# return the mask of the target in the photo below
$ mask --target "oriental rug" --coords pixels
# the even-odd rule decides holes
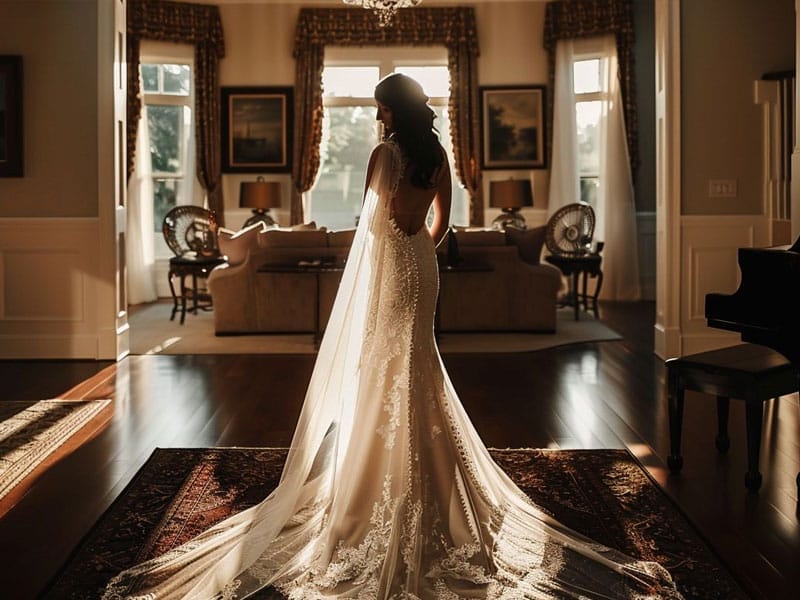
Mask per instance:
[[[110,404],[110,400],[75,401],[71,400],[42,400],[38,401],[0,401],[0,515],[6,512],[20,495],[19,485],[27,477],[48,464],[56,452],[60,448],[106,407]]]
[[[87,600],[100,597],[104,583],[124,568],[167,551],[229,515],[257,503],[277,484],[286,455],[286,448],[223,448],[219,449],[157,449],[114,504],[96,524],[49,587],[45,598]],[[491,449],[494,459],[541,508],[572,528],[600,542],[638,558],[657,561],[666,567],[687,599],[742,599],[747,596],[686,519],[627,450],[573,450]],[[275,590],[266,590],[257,598],[275,600],[282,598]]]

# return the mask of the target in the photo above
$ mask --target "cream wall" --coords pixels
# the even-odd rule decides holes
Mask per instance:
[[[738,248],[771,246],[770,225],[765,210],[763,159],[763,107],[755,102],[756,81],[766,72],[794,69],[795,63],[795,0],[682,0],[681,5],[681,205],[680,232],[677,242],[680,248],[679,321],[680,342],[669,355],[690,354],[739,342],[739,335],[707,327],[704,298],[711,292],[731,294],[738,288],[741,277],[737,257]],[[736,197],[709,198],[709,180],[728,179],[737,181]]]
[[[220,80],[222,86],[247,86],[294,85],[295,78],[293,53],[295,29],[300,6],[340,6],[335,3],[270,2],[266,3],[224,3],[219,5],[225,35],[226,55],[220,64]],[[478,60],[479,85],[504,85],[547,84],[547,56],[543,46],[544,2],[484,2],[474,3],[478,25],[480,56]],[[487,193],[490,180],[514,177],[533,177],[535,206],[523,212],[529,224],[545,223],[548,191],[548,170],[510,171],[501,170],[484,172],[484,186]],[[252,175],[231,174],[222,176],[227,225],[236,228],[250,213],[238,209],[238,186],[241,181],[251,179]],[[284,205],[287,206],[291,185],[289,176],[269,174],[267,178],[283,182],[284,188]],[[272,210],[279,222],[288,224],[288,209]],[[500,212],[487,206],[485,218],[489,222]],[[428,1],[425,6],[453,5],[453,2],[440,3]]]
[[[478,30],[480,53],[478,61],[478,77],[480,86],[541,84],[548,85],[547,96],[553,93],[548,84],[548,69],[547,54],[543,46],[543,28],[546,2],[504,2],[496,3],[482,2],[475,6]],[[549,193],[549,170],[510,171],[506,170],[486,170],[484,176],[485,224],[489,224],[501,211],[488,207],[490,182],[496,180],[530,177],[533,183],[534,207],[521,211],[529,227],[544,224],[547,219],[547,204]]]
[[[25,177],[0,181],[0,356],[109,357],[100,340],[109,308],[96,300],[99,289],[113,288],[113,273],[105,264],[107,233],[100,201],[106,176],[101,127],[103,110],[98,108],[105,92],[98,74],[108,61],[98,45],[100,0],[0,0],[0,53],[25,55]],[[760,122],[752,94],[753,81],[764,72],[794,66],[794,0],[683,0],[682,9],[683,202],[688,215],[719,210],[745,215],[760,206],[758,183],[761,173],[757,150]],[[267,2],[248,4],[219,0],[228,53],[221,65],[221,85],[294,85],[294,63],[292,53],[297,14],[301,6],[329,6],[333,3]],[[545,4],[537,1],[475,3],[480,37],[479,79],[481,85],[547,83],[547,66],[541,38]],[[709,178],[737,178],[741,197],[711,206],[703,195]],[[537,206],[526,214],[529,223],[543,222],[542,199],[546,197],[547,171],[533,171]],[[688,243],[715,239],[702,233],[708,228],[725,229],[721,221],[707,220],[683,229]],[[694,326],[704,289],[689,289],[683,297],[691,300],[682,324]],[[238,178],[226,175],[223,182],[229,208],[237,210]],[[727,248],[733,256],[749,223],[735,221]],[[689,265],[699,250],[687,247],[683,256]],[[490,171],[485,179],[507,176],[505,171]],[[705,276],[687,268],[693,278],[705,281]],[[653,135],[642,127],[641,136]],[[640,90],[648,84],[640,79]]]
[[[115,17],[120,10],[119,4],[96,0],[3,0],[0,4],[0,54],[23,55],[24,177],[0,179],[0,358],[80,358],[113,359],[119,356],[118,340],[125,338],[124,327],[116,323],[124,308],[117,310],[115,231],[116,191],[115,150],[114,74],[124,72],[114,68]]]
[[[754,82],[767,72],[795,68],[795,0],[685,0],[681,3],[682,171],[682,213],[687,215],[760,214],[763,208],[761,148],[762,142],[762,108],[754,102]],[[709,180],[736,179],[737,198],[709,198]]]
[[[0,54],[18,54],[23,56],[23,92],[24,178],[0,178],[0,217],[92,217],[98,215],[97,92],[97,6],[95,1],[73,0],[5,0],[0,3]]]

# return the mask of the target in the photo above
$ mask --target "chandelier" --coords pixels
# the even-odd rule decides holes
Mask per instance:
[[[419,5],[422,0],[343,0],[344,4],[359,6],[364,8],[373,10],[378,18],[378,23],[379,27],[385,27],[391,24],[395,15],[397,10],[403,8],[410,8]]]

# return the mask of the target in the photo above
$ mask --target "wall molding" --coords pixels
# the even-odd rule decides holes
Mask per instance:
[[[739,342],[739,334],[707,327],[705,315],[705,295],[712,292],[731,294],[738,288],[741,276],[738,265],[738,249],[742,247],[760,247],[768,244],[768,221],[763,215],[725,215],[701,216],[694,215],[681,217],[681,291],[680,308],[681,354],[685,355],[731,345]]]
[[[36,359],[41,358],[107,358],[100,355],[102,330],[98,316],[101,311],[98,301],[107,285],[100,273],[100,220],[96,218],[16,218],[0,218],[0,358]]]

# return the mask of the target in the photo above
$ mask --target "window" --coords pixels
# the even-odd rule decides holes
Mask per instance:
[[[158,62],[142,57],[141,69],[143,100],[147,108],[147,123],[150,145],[151,166],[153,183],[153,223],[154,231],[160,232],[164,217],[168,211],[177,205],[192,203],[194,177],[193,172],[194,157],[189,153],[193,123],[192,119],[193,99],[191,65],[183,63]],[[156,238],[156,250],[158,256],[170,255],[159,234]]]
[[[379,125],[375,117],[374,89],[379,80],[392,72],[402,72],[418,80],[424,88],[437,117],[434,123],[439,131],[442,144],[448,154],[453,174],[453,200],[451,221],[456,224],[468,224],[468,194],[455,179],[447,105],[449,94],[449,75],[446,64],[446,49],[429,49],[421,54],[418,49],[326,49],[326,63],[323,73],[323,101],[325,112],[322,137],[320,170],[317,181],[310,195],[310,205],[306,211],[310,220],[332,229],[353,228],[361,209],[369,154],[379,138]]]
[[[578,143],[578,167],[579,171],[581,200],[597,207],[597,193],[599,182],[600,159],[599,154],[599,137],[602,102],[607,98],[601,82],[605,80],[602,73],[606,67],[606,61],[598,57],[577,59],[573,63],[573,77],[576,106],[576,124]]]

